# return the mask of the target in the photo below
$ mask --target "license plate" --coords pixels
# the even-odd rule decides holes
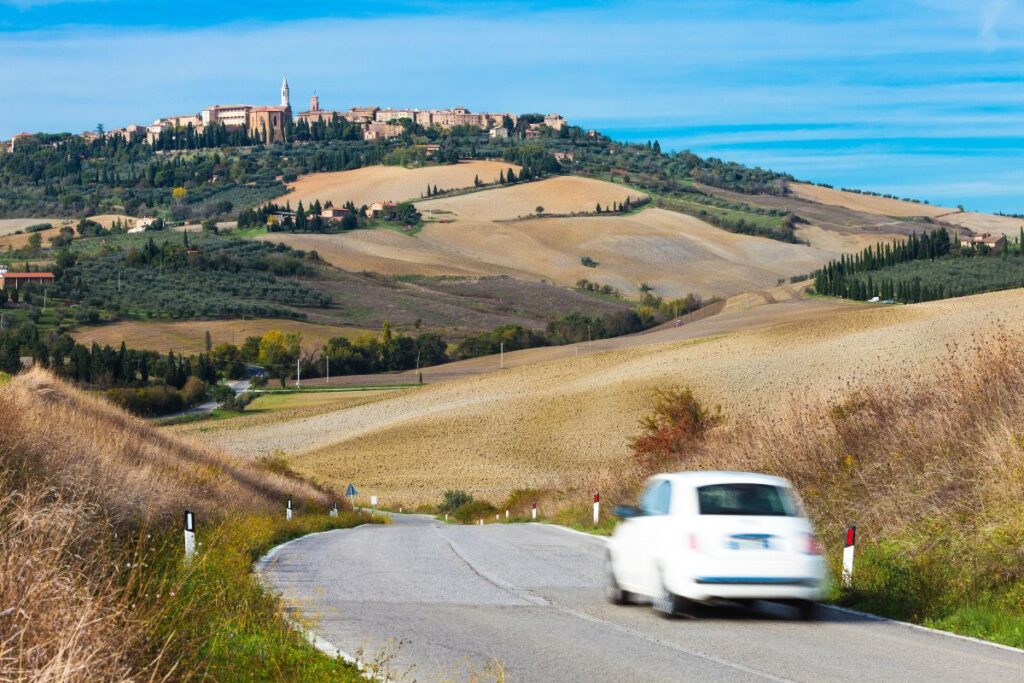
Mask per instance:
[[[766,535],[735,535],[727,538],[725,545],[727,549],[743,551],[746,550],[767,550],[771,549],[771,537]]]

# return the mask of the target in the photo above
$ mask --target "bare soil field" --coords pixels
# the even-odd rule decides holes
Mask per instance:
[[[116,348],[124,341],[129,348],[151,350],[166,353],[168,349],[190,353],[199,353],[205,351],[205,332],[210,332],[213,344],[228,343],[239,345],[249,336],[261,336],[272,329],[287,333],[301,333],[304,347],[314,348],[321,346],[331,337],[353,337],[364,334],[376,334],[364,329],[321,325],[298,321],[266,318],[244,320],[142,321],[129,320],[100,326],[80,328],[73,333],[75,340],[88,346],[95,342],[102,346],[109,345]]]
[[[640,283],[650,284],[658,295],[677,298],[692,293],[705,297],[724,296],[775,285],[779,279],[809,272],[860,242],[853,238],[835,239],[825,249],[730,233],[686,215],[653,208],[626,215],[514,218],[532,214],[539,205],[548,213],[590,212],[598,202],[604,206],[641,196],[613,183],[573,177],[558,177],[537,182],[417,203],[422,212],[448,211],[453,223],[428,223],[415,238],[381,230],[362,230],[336,235],[265,235],[261,239],[283,242],[297,248],[317,251],[330,265],[349,271],[368,271],[391,275],[503,275],[573,287],[580,278],[617,288],[626,297],[637,297]],[[581,265],[583,255],[599,262],[595,269]]]
[[[297,421],[340,410],[368,404],[396,396],[407,389],[389,389],[336,392],[294,393],[286,394],[264,394],[257,397],[244,411],[236,416],[210,421],[200,421],[170,426],[165,429],[177,434],[203,440],[204,434],[222,432],[226,430],[245,430],[255,426],[266,427],[272,424]]]
[[[1024,219],[973,212],[963,212],[956,209],[865,195],[798,183],[790,183],[789,188],[796,197],[826,205],[841,207],[856,211],[880,216],[901,217],[905,218],[923,216],[955,226],[963,227],[975,232],[989,232],[1002,233],[1012,238],[1017,236],[1024,223]]]
[[[289,201],[294,208],[300,200],[307,205],[315,200],[325,201],[330,200],[339,205],[350,200],[358,206],[380,200],[400,201],[419,198],[425,194],[427,185],[449,190],[473,187],[476,176],[484,183],[496,182],[500,172],[512,167],[518,172],[520,167],[505,162],[485,161],[467,161],[452,165],[430,166],[412,169],[396,166],[371,166],[349,171],[310,174],[302,176],[290,185],[290,192],[274,200],[279,205]]]
[[[505,277],[441,278],[413,276],[400,280],[372,274],[331,271],[329,279],[303,281],[306,285],[329,294],[335,303],[328,309],[301,309],[307,316],[307,322],[335,326],[351,326],[379,330],[386,319],[396,330],[411,334],[417,322],[423,330],[437,332],[450,341],[456,341],[470,334],[508,324],[517,324],[530,329],[543,329],[549,321],[575,311],[590,315],[601,315],[630,308],[628,303],[598,298],[592,295],[542,282]]]
[[[934,217],[956,211],[954,209],[913,202],[833,189],[804,183],[788,183],[789,190],[797,197],[824,204],[842,206],[856,211],[894,217],[904,217],[925,216]]]
[[[973,212],[954,212],[937,217],[937,220],[968,228],[975,232],[982,233],[987,232],[1002,233],[1011,239],[1018,237],[1021,229],[1024,225],[1024,219],[1018,218]]]
[[[492,358],[492,371],[441,384],[378,403],[322,415],[306,421],[207,435],[213,442],[238,452],[258,452],[268,443],[294,454],[292,465],[305,474],[336,484],[350,479],[403,502],[434,501],[445,488],[461,488],[497,500],[513,489],[610,474],[627,462],[629,437],[637,433],[640,418],[650,409],[653,388],[670,385],[690,386],[708,403],[722,405],[726,415],[782,415],[794,401],[834,400],[861,386],[911,386],[925,375],[920,368],[955,362],[1000,334],[1024,335],[1024,289],[910,306],[876,307],[808,299],[724,313],[682,328],[658,331],[658,337],[637,335],[634,345],[587,354],[553,357],[570,349],[536,349],[536,362],[498,371]]]

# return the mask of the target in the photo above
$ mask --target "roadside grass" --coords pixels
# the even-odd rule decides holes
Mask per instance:
[[[251,572],[253,562],[273,545],[307,533],[372,521],[344,509],[337,519],[323,513],[339,496],[260,463],[247,462],[175,437],[61,381],[45,370],[36,369],[17,375],[0,387],[0,607],[0,679],[16,681],[101,680],[358,680],[359,673],[319,653],[285,622],[281,602],[260,586]],[[194,511],[199,524],[199,554],[188,566],[183,563],[181,520],[184,509]],[[284,521],[284,500],[293,498],[296,519]]]
[[[252,572],[253,564],[272,547],[307,534],[371,523],[369,516],[345,511],[335,518],[324,514],[300,514],[288,523],[282,514],[234,516],[206,530],[198,519],[199,554],[189,563],[183,563],[181,543],[177,536],[169,537],[156,557],[143,559],[147,567],[132,573],[129,591],[148,641],[160,647],[160,659],[175,663],[176,677],[231,681],[324,681],[363,681],[361,673],[353,666],[320,653],[286,620],[281,600],[260,584]]]

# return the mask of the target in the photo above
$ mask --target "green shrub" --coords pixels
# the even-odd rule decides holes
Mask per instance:
[[[438,509],[442,513],[452,513],[462,506],[473,501],[473,496],[462,490],[446,490],[442,496],[442,502]]]
[[[479,519],[486,519],[492,517],[497,511],[493,505],[483,500],[475,499],[463,504],[452,513],[452,517],[459,522],[466,524],[476,523]]]

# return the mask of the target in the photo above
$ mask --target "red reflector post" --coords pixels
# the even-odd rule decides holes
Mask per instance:
[[[595,493],[594,496],[594,501],[595,503],[599,503],[600,501],[600,495],[599,493]]]
[[[855,545],[856,526],[851,526],[846,528],[845,547],[851,547]]]

